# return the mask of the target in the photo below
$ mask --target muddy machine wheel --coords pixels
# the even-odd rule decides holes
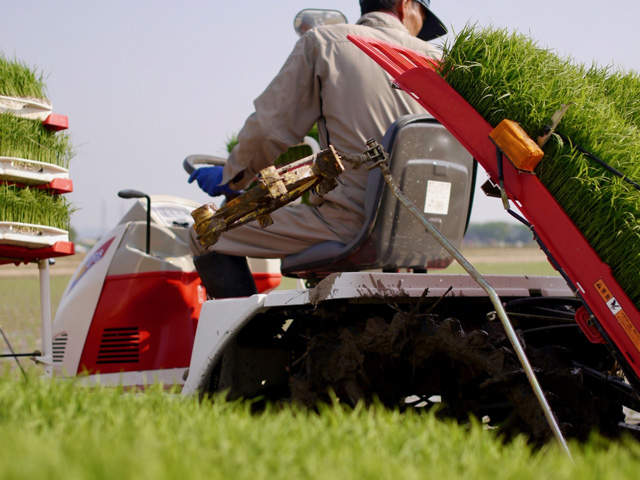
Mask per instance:
[[[406,297],[333,300],[284,308],[271,308],[254,317],[228,346],[210,374],[207,392],[226,391],[229,398],[257,398],[271,402],[292,402],[313,408],[320,403],[333,401],[331,394],[347,405],[378,402],[393,408],[426,410],[436,407],[437,414],[466,423],[471,415],[496,428],[505,439],[524,432],[536,443],[546,442],[553,435],[520,365],[487,298],[430,297]],[[630,387],[623,381],[614,359],[604,345],[589,344],[572,317],[579,302],[569,297],[534,297],[505,299],[509,312],[565,436],[584,440],[594,428],[604,435],[615,436],[624,431],[623,405],[640,409]]]

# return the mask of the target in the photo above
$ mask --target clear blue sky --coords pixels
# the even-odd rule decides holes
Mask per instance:
[[[70,169],[75,188],[69,197],[79,209],[71,223],[79,231],[111,228],[132,202],[117,198],[117,191],[131,187],[152,194],[178,195],[204,203],[211,200],[193,185],[188,185],[181,164],[186,155],[194,153],[224,154],[225,141],[238,130],[252,110],[252,103],[279,69],[297,39],[292,27],[293,16],[304,7],[338,8],[354,23],[360,15],[356,0],[318,0],[309,3],[296,0],[257,1],[175,0],[113,0],[106,2],[79,0],[4,0],[0,48],[6,56],[15,57],[44,73],[55,112],[69,116],[70,133],[77,152]],[[640,14],[640,3],[636,0],[540,0],[528,2],[509,0],[433,0],[432,8],[454,33],[468,23],[500,26],[527,33],[544,45],[578,60],[640,71],[640,30],[636,27]],[[477,199],[473,221],[510,220],[500,208],[500,202]]]

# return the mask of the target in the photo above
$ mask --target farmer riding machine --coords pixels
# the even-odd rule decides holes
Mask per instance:
[[[221,205],[202,205],[172,197],[150,197],[139,191],[121,191],[121,197],[140,197],[118,225],[89,252],[64,292],[53,327],[54,369],[59,375],[86,375],[103,383],[139,385],[156,381],[182,386],[183,394],[225,393],[226,397],[315,405],[337,399],[350,405],[375,401],[400,409],[437,407],[437,413],[465,421],[472,415],[510,435],[524,431],[537,441],[565,435],[583,439],[594,429],[608,436],[637,430],[629,419],[640,407],[640,316],[612,274],[534,174],[529,163],[537,154],[536,143],[511,124],[494,129],[436,74],[433,63],[415,52],[354,36],[353,41],[393,76],[395,85],[411,93],[431,114],[399,118],[382,139],[373,139],[359,152],[318,151],[292,164],[261,172],[257,187]],[[369,170],[365,224],[351,243],[325,242],[282,260],[279,272],[250,261],[260,293],[250,297],[207,300],[193,265],[188,244],[189,229],[195,227],[205,247],[213,244],[220,233],[249,221],[259,221],[268,229],[269,213],[313,188],[323,192],[331,188],[345,163]],[[547,277],[498,275],[482,277],[458,251],[468,223],[477,161],[490,176],[485,191],[500,198],[509,212],[524,222],[560,275]],[[276,289],[281,274],[307,283],[291,289]],[[468,274],[436,273],[455,259]],[[198,155],[185,162],[188,171],[212,159]]]

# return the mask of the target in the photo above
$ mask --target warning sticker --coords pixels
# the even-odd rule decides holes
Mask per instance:
[[[606,302],[609,308],[614,315],[614,316],[618,314],[622,309],[621,307],[615,298],[616,297],[612,297],[608,302]]]
[[[640,350],[640,333],[631,320],[622,308],[605,283],[601,278],[594,285],[599,294],[606,304],[620,325],[638,350]]]
[[[427,185],[426,196],[424,208],[424,213],[430,214],[447,215],[449,207],[451,191],[451,183],[438,181],[428,180]]]
[[[606,285],[603,280],[599,280],[594,285],[596,289],[602,298],[605,302],[608,302],[612,297],[613,296]]]
[[[640,346],[640,333],[635,327],[625,312],[621,310],[618,314],[615,315],[615,316],[619,323],[625,331],[636,347]]]

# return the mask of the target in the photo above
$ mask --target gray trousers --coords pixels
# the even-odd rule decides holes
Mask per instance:
[[[347,210],[330,202],[326,202],[318,206],[311,206],[300,204],[286,206],[272,213],[273,224],[263,229],[254,221],[223,233],[217,243],[206,250],[196,238],[195,229],[191,228],[191,247],[194,255],[202,255],[210,251],[236,256],[244,256],[256,258],[283,258],[289,255],[298,253],[316,244],[329,241],[338,241],[346,244],[355,238],[364,220],[364,215],[359,215],[352,210]]]

